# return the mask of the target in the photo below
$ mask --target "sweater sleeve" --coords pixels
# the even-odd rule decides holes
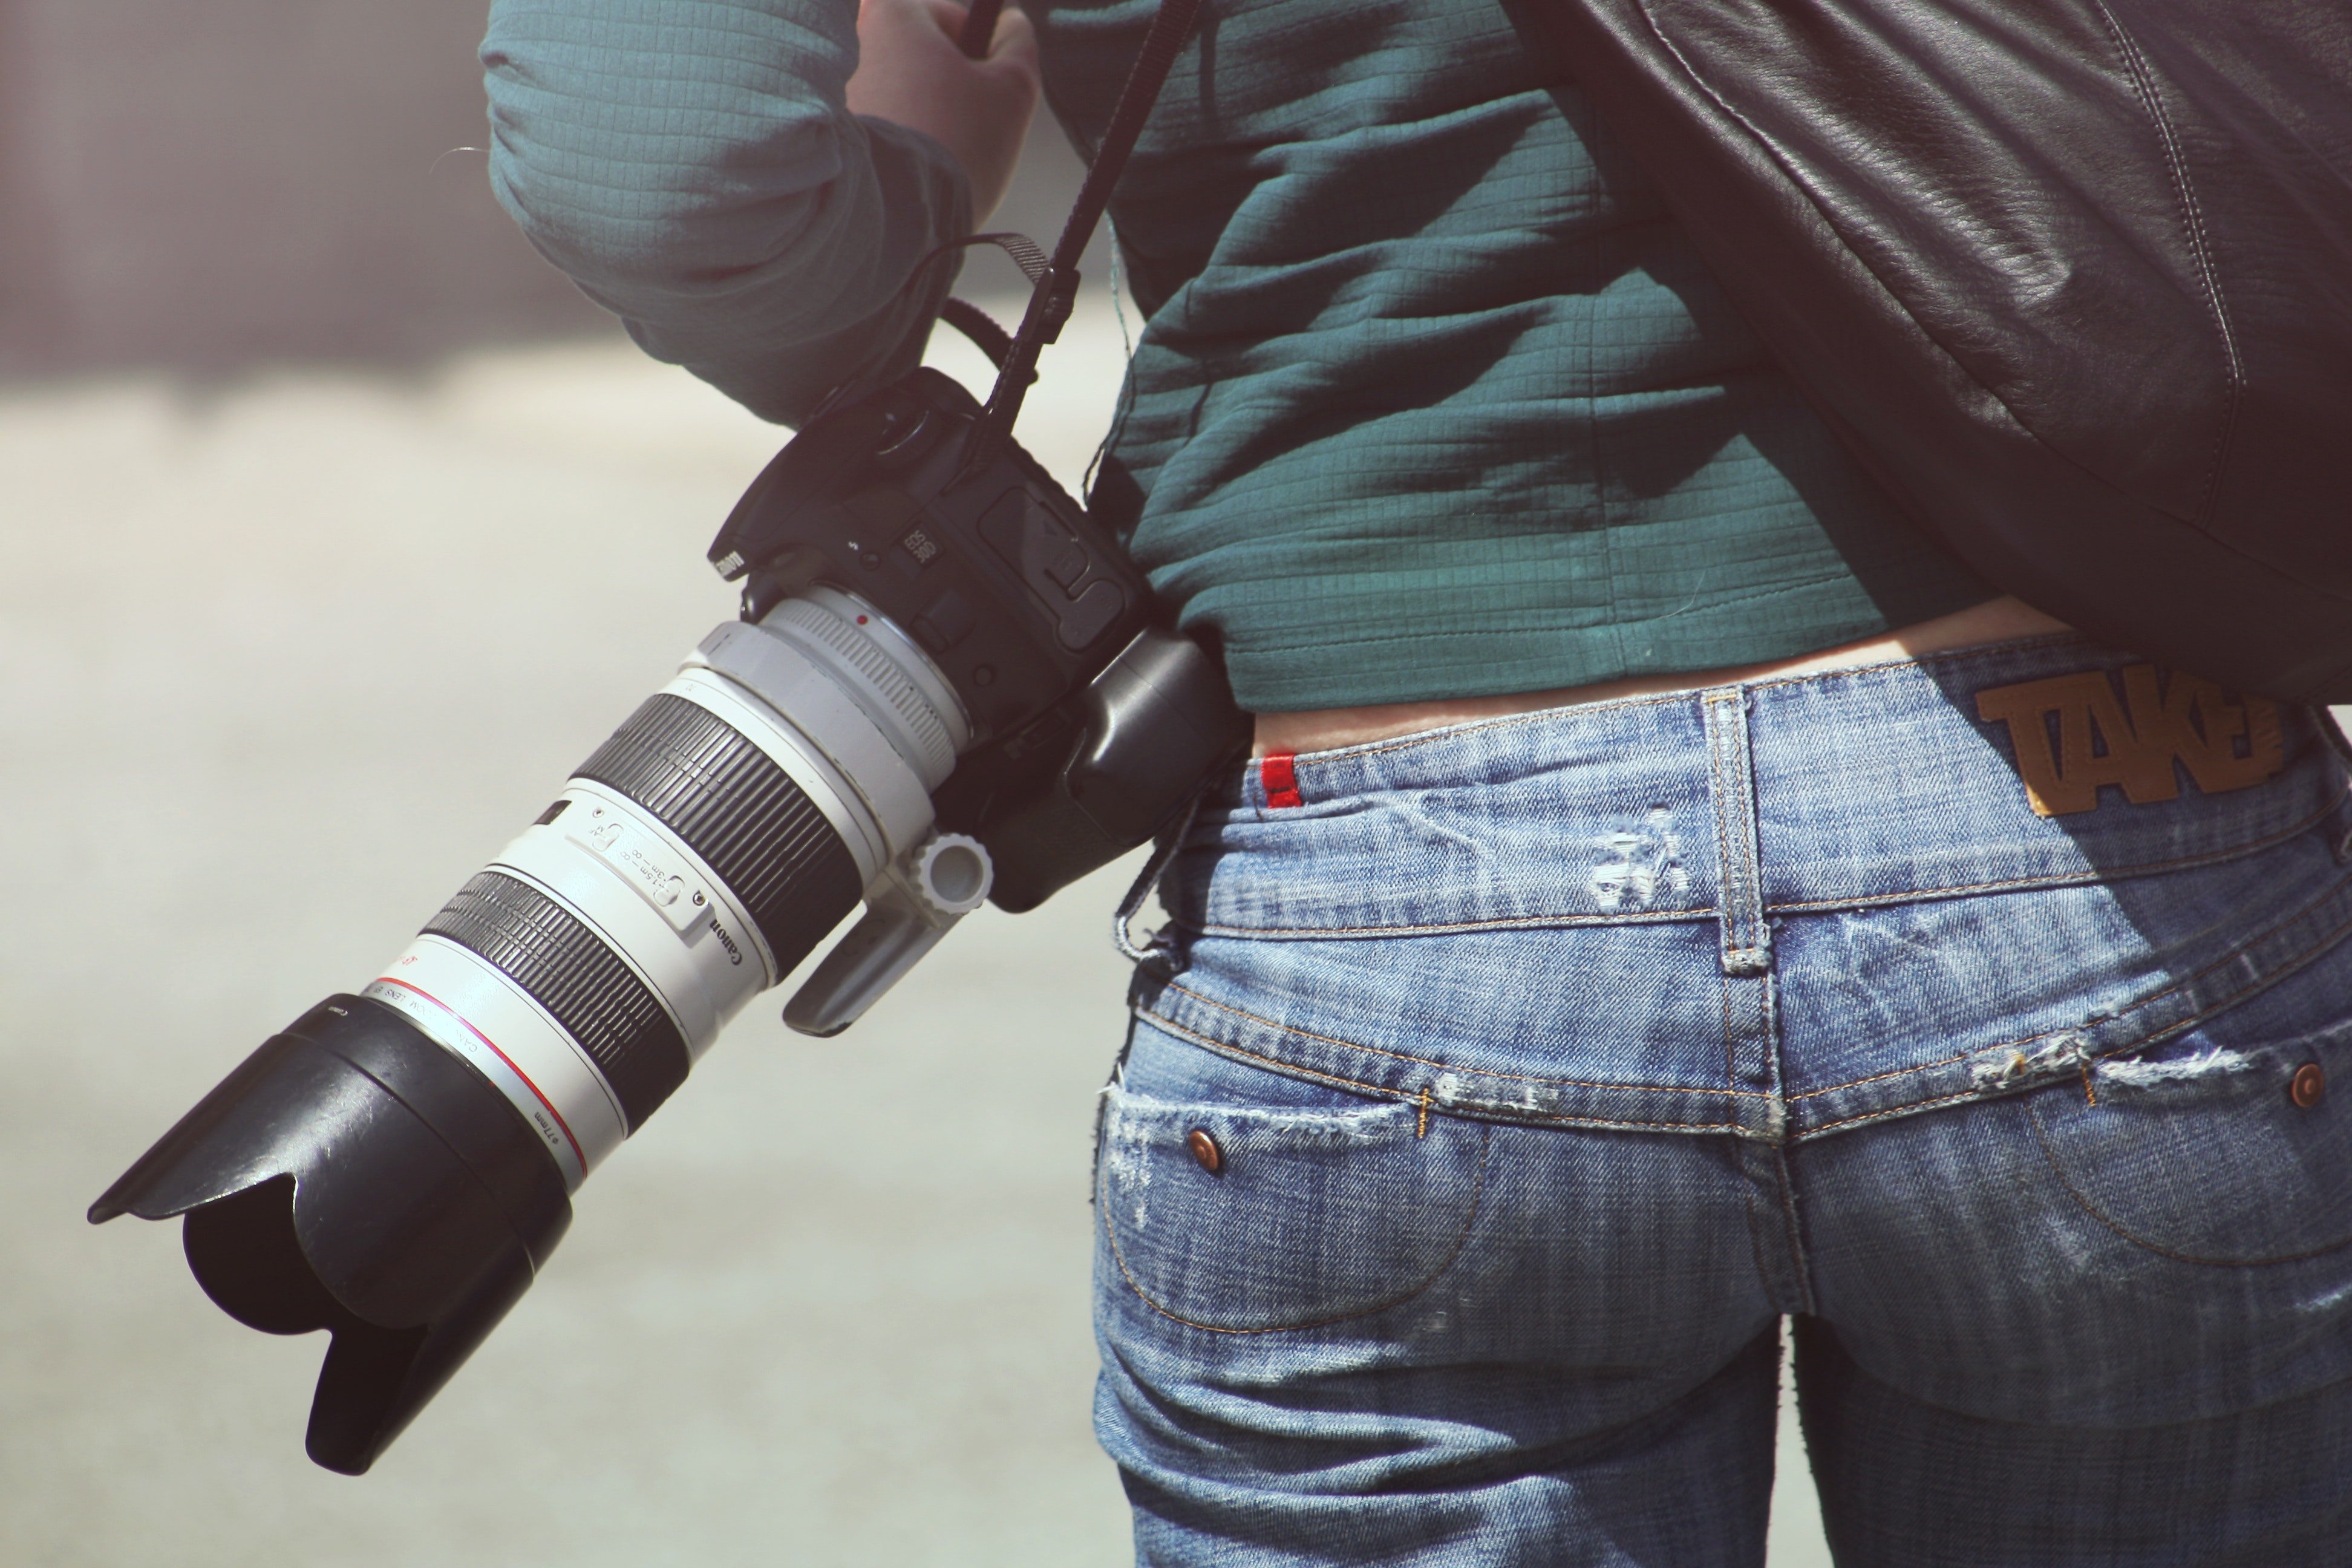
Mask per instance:
[[[632,337],[654,357],[682,365],[768,419],[797,424],[831,387],[857,374],[881,380],[913,366],[956,267],[943,258],[912,287],[901,287],[925,254],[970,232],[970,188],[951,155],[923,134],[847,112],[844,89],[856,60],[856,0],[494,0],[481,57],[488,92],[493,189],[536,248],[601,305],[622,317]]]

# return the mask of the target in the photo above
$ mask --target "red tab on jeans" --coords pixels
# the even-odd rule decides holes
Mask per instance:
[[[1297,784],[1294,764],[1295,752],[1286,751],[1268,753],[1260,760],[1261,778],[1268,808],[1297,807],[1304,804]]]

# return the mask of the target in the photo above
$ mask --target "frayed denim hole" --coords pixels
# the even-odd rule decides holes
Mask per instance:
[[[2241,1014],[2224,1013],[2203,1026],[2149,1048],[2103,1057],[2092,1064],[2091,1099],[2209,1103],[2286,1095],[2294,1072],[2305,1062],[2319,1062],[2326,1071],[2352,1074],[2352,1017],[2330,1017],[2315,1028],[2292,1029],[2252,1025]]]
[[[1240,1130],[1278,1131],[1285,1139],[1301,1147],[1373,1147],[1402,1135],[1410,1140],[1417,1130],[1418,1106],[1406,1101],[1372,1101],[1335,1108],[1239,1105],[1222,1101],[1171,1101],[1137,1093],[1123,1083],[1114,1082],[1104,1090],[1108,1119],[1151,1136],[1173,1127],[1178,1144],[1192,1128],[1209,1123],[1229,1123]]]
[[[2200,1265],[2249,1266],[2289,1263],[2352,1246],[2352,1095],[2328,1095],[2308,1109],[2293,1102],[2288,1089],[2297,1065],[2315,1060],[2336,1072],[2352,1074],[2345,1046],[2352,1026],[2335,1025],[2299,1037],[2245,1041],[2197,1031],[2164,1048],[2097,1061],[2082,1084],[2058,1084],[2034,1093],[2029,1102],[2035,1130],[2052,1168],[2089,1217],[2124,1239],[2167,1258]]]
[[[2285,1081],[2294,1067],[2278,1049],[2242,1050],[2210,1045],[2179,1057],[2120,1057],[2100,1061],[2092,1068],[2094,1095],[2119,1100],[2187,1098],[2203,1101],[2263,1093]]]

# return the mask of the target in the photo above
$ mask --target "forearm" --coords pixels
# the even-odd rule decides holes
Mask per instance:
[[[941,261],[913,289],[901,289],[917,259],[970,229],[969,187],[952,157],[925,136],[846,110],[844,87],[857,59],[856,0],[494,0],[482,56],[490,101],[493,188],[540,252],[627,322],[631,334],[655,356],[682,364],[767,417],[796,422],[829,387],[860,371],[884,375],[911,363],[954,269]]]

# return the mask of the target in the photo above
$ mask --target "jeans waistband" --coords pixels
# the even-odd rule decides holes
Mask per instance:
[[[1772,915],[2141,876],[2231,858],[2319,826],[2344,805],[2345,771],[2326,714],[2248,698],[2069,635],[1751,683],[1519,714],[1290,759],[1285,804],[1270,805],[1261,767],[1252,763],[1204,806],[1164,887],[1171,914],[1194,930],[1296,938],[1500,927],[1720,919],[1728,949],[1760,936]]]

